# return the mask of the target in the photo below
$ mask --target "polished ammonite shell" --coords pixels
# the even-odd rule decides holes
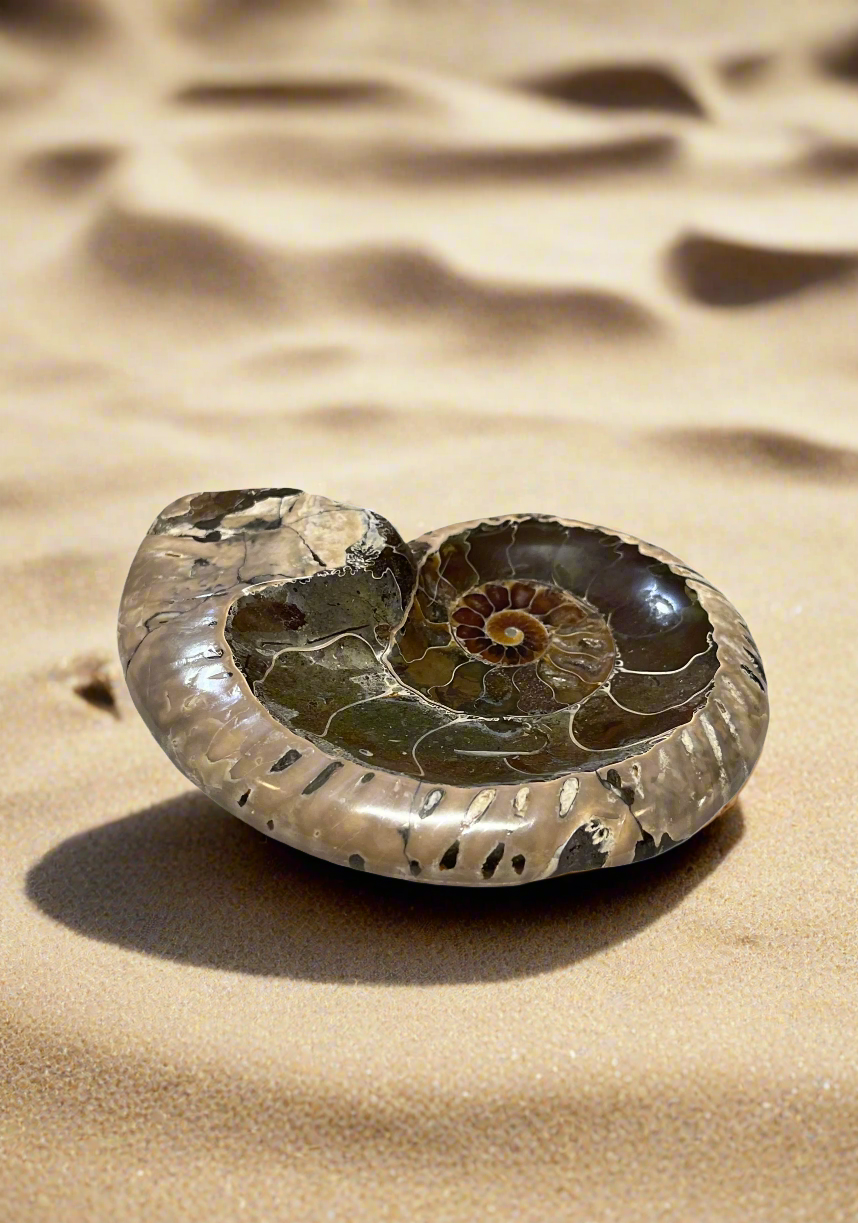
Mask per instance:
[[[292,489],[258,489],[184,496],[158,515],[131,566],[120,609],[119,644],[131,695],[153,734],[181,771],[216,801],[262,831],[301,849],[367,871],[437,883],[506,885],[648,858],[689,838],[735,799],[761,752],[769,714],[761,660],[745,623],[728,601],[700,576],[665,551],[616,531],[539,514],[515,514],[443,528],[406,544],[389,522],[372,512]]]

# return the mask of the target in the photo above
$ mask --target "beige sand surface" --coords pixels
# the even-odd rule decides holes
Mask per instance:
[[[816,0],[194,0],[19,0],[0,4],[0,380],[3,425],[0,540],[6,589],[0,700],[5,760],[0,815],[0,1113],[0,1216],[16,1223],[145,1220],[661,1221],[842,1223],[858,1218],[858,736],[855,608],[858,562],[858,7]],[[291,484],[376,508],[408,535],[479,515],[533,509],[605,523],[660,543],[709,576],[747,616],[771,675],[772,722],[766,752],[737,809],[681,850],[646,866],[494,894],[402,885],[328,867],[268,841],[192,792],[149,737],[117,678],[115,610],[132,553],[156,512],[184,491]]]

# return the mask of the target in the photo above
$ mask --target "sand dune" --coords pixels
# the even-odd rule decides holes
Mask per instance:
[[[852,2],[526,0],[251,0],[8,0],[0,5],[0,519],[10,625],[0,678],[6,766],[0,808],[2,927],[0,1106],[11,1125],[0,1177],[0,1214],[23,1223],[86,1220],[521,1220],[746,1223],[847,1221],[858,1212],[854,798],[854,605],[858,470],[858,22]],[[625,529],[673,550],[723,588],[749,620],[771,678],[773,723],[761,765],[732,813],[668,857],[612,874],[494,895],[441,892],[338,870],[275,844],[202,800],[159,752],[131,707],[115,654],[115,611],[131,555],[158,510],[184,492],[291,484],[377,509],[409,536],[451,522],[510,511],[549,511]]]
[[[819,66],[826,73],[849,84],[858,84],[858,30],[850,35],[834,38],[818,57]]]
[[[400,94],[390,86],[370,80],[331,80],[311,79],[279,79],[195,84],[179,90],[175,96],[175,101],[180,104],[229,108],[244,107],[256,108],[263,107],[287,108],[304,107],[345,107],[351,109],[367,104],[395,105],[409,100],[407,93]]]
[[[684,292],[697,301],[710,306],[737,307],[753,305],[792,295],[814,287],[853,276],[858,266],[858,254],[812,250],[795,250],[747,244],[719,237],[700,234],[688,234],[677,241],[668,255],[668,264]]]
[[[89,40],[104,30],[106,24],[104,8],[97,3],[79,0],[7,0],[0,15],[0,27],[12,35],[53,44],[76,43]]]
[[[567,72],[554,73],[527,83],[526,87],[540,95],[562,103],[598,108],[611,111],[628,110],[660,111],[701,117],[705,112],[693,92],[670,67],[631,63],[627,65],[588,66]]]

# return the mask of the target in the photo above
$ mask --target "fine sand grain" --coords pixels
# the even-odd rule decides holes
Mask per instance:
[[[23,0],[0,4],[0,544],[7,598],[0,698],[6,764],[0,804],[0,1115],[0,1216],[16,1223],[414,1221],[848,1223],[858,1217],[858,866],[855,601],[858,546],[858,8],[844,0],[279,0]],[[748,619],[770,673],[772,720],[766,752],[738,807],[683,848],[647,865],[515,891],[456,893],[344,872],[270,842],[188,789],[131,709],[115,656],[115,612],[129,561],[155,513],[186,491],[292,485],[378,509],[406,535],[482,515],[535,510],[604,523],[662,544],[720,585]]]

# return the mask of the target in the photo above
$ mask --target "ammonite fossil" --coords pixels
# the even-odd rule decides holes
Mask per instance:
[[[686,840],[732,803],[759,757],[767,728],[768,706],[763,666],[747,625],[721,593],[671,554],[620,532],[540,514],[513,514],[446,527],[407,543],[379,514],[292,489],[275,488],[185,495],[159,514],[133,561],[120,609],[119,644],[131,695],[152,733],[180,770],[214,800],[264,833],[334,862],[385,875],[453,885],[508,885],[649,858]]]

